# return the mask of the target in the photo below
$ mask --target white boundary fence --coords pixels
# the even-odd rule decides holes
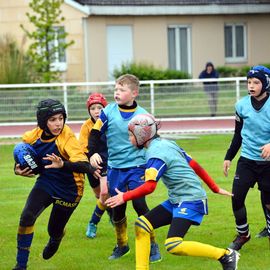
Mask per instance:
[[[234,114],[234,103],[243,96],[247,94],[245,77],[238,77],[234,78],[207,79],[163,80],[141,81],[140,93],[138,99],[140,105],[159,118],[178,118],[189,118],[208,117],[210,114],[208,103],[208,96],[203,89],[203,81],[217,81],[219,86],[218,97],[218,107],[217,116],[224,117],[232,117]],[[113,102],[114,82],[82,82],[80,83],[62,83],[40,84],[32,84],[0,85],[0,123],[35,122],[35,116],[36,106],[41,99],[52,98],[57,99],[64,103],[67,111],[69,121],[84,121],[88,116],[85,104],[90,93],[95,92],[100,92],[104,94],[109,102]]]

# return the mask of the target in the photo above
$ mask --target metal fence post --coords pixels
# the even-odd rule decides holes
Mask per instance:
[[[151,110],[151,114],[154,115],[155,113],[155,108],[154,93],[154,83],[152,80],[150,83],[150,98]]]
[[[66,110],[67,116],[68,114],[68,105],[67,90],[67,84],[64,83],[63,86],[63,95],[64,105]]]
[[[239,78],[236,78],[236,103],[240,98],[240,82]]]

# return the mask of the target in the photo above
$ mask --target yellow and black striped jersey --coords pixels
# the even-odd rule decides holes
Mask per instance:
[[[60,156],[65,161],[74,162],[84,161],[88,162],[88,158],[83,151],[79,142],[72,130],[65,124],[64,127],[60,135],[47,140],[42,139],[43,130],[38,127],[30,131],[26,132],[23,136],[23,141],[32,145],[37,153],[43,167],[51,162],[42,159],[47,155],[53,153]],[[43,189],[48,192],[52,196],[58,198],[62,198],[68,201],[79,201],[83,194],[84,182],[84,173],[73,172],[64,168],[59,169],[53,168],[47,169],[43,169],[37,179],[36,187]]]

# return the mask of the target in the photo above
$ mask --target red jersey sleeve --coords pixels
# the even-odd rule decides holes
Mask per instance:
[[[131,200],[139,198],[151,193],[154,191],[157,185],[157,182],[153,180],[148,180],[150,181],[147,181],[142,185],[133,190],[128,191],[124,193],[123,198],[125,202],[129,200]]]
[[[217,193],[219,191],[219,187],[218,186],[208,173],[193,159],[189,162],[190,167],[195,171],[195,172],[207,185],[214,193]]]

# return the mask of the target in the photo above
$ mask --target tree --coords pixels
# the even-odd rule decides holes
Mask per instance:
[[[32,10],[34,14],[26,13],[30,23],[34,25],[35,30],[32,32],[28,31],[22,24],[21,26],[27,37],[32,41],[29,47],[28,53],[34,69],[36,73],[34,77],[38,78],[38,81],[47,83],[60,80],[61,71],[53,65],[59,62],[60,59],[65,58],[65,50],[74,43],[74,41],[66,42],[67,33],[61,25],[65,19],[61,14],[61,6],[65,0],[30,0],[29,6]]]

